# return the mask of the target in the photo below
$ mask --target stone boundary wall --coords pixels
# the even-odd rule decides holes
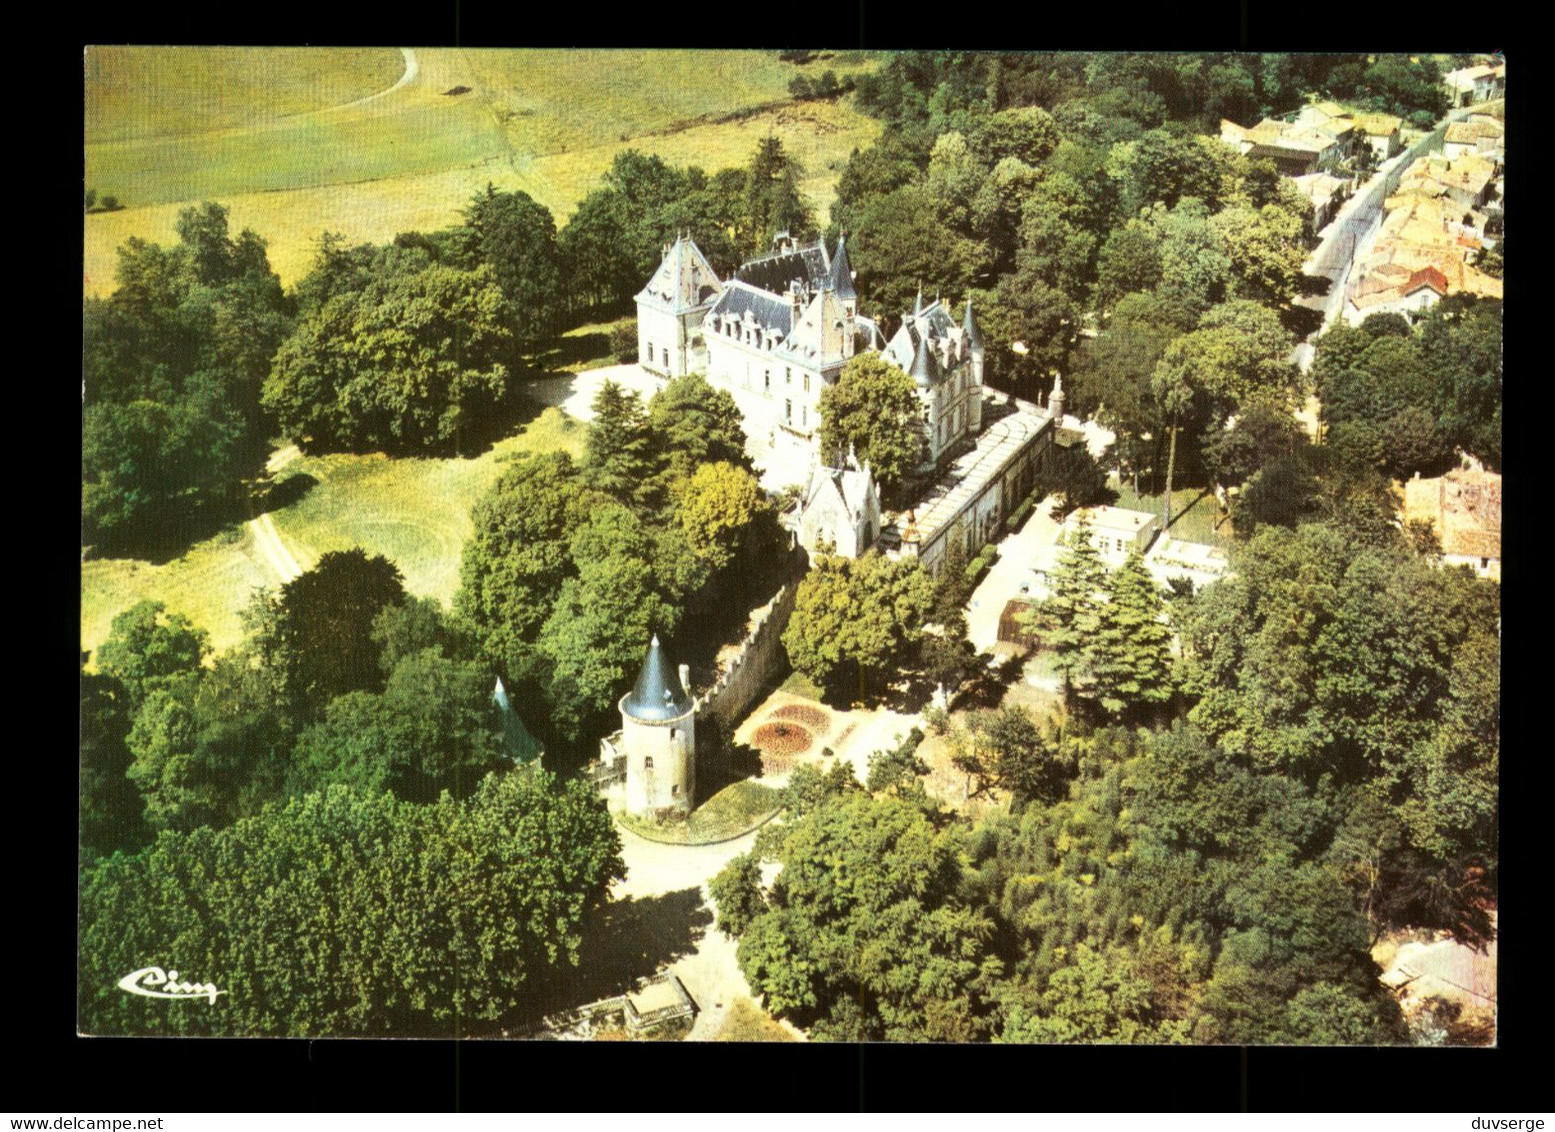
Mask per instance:
[[[757,624],[747,635],[738,654],[733,657],[715,683],[698,702],[698,716],[714,715],[730,731],[754,701],[770,679],[786,662],[786,653],[780,639],[794,608],[799,580],[795,578],[787,582],[767,606],[756,614]]]

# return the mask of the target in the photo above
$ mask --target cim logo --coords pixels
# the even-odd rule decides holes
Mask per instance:
[[[182,999],[205,998],[213,1005],[218,995],[228,992],[217,989],[213,983],[192,983],[179,980],[179,974],[176,970],[166,971],[159,967],[152,966],[140,969],[126,976],[118,982],[117,986],[127,993],[148,997],[167,999]]]

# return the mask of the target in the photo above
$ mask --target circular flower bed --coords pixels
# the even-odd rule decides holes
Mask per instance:
[[[780,720],[762,724],[753,734],[750,742],[761,752],[763,774],[782,774],[791,768],[793,761],[792,756],[806,750],[812,745],[813,737],[809,731],[796,723]]]
[[[769,718],[776,720],[792,721],[816,733],[824,734],[829,727],[830,721],[828,713],[822,708],[801,704],[790,704],[775,710]]]
[[[764,753],[777,754],[796,754],[808,749],[813,741],[809,729],[792,722],[780,720],[763,724],[753,734],[752,743]]]

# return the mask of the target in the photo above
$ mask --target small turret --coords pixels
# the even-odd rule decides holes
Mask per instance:
[[[968,430],[973,436],[981,433],[982,417],[982,389],[984,378],[984,342],[981,330],[973,314],[971,296],[968,296],[962,329],[969,349],[972,388],[968,403]]]
[[[849,312],[852,313],[852,304],[856,302],[857,296],[854,286],[852,272],[846,249],[844,236],[840,235],[837,249],[831,265],[829,282],[837,298],[848,304]]]
[[[1054,387],[1049,400],[1049,411],[1051,416],[1057,423],[1061,424],[1064,416],[1065,396],[1062,384],[1061,374],[1055,374]]]
[[[963,328],[968,342],[973,352],[979,354],[984,350],[984,343],[980,328],[973,315],[971,298],[968,296],[963,323]]]
[[[622,700],[621,710],[639,720],[664,720],[684,714],[692,708],[691,701],[655,634],[652,638],[649,649],[632,692]]]
[[[921,389],[931,389],[942,377],[942,371],[935,353],[930,347],[927,336],[920,334],[917,338],[917,347],[909,372],[915,383]]]

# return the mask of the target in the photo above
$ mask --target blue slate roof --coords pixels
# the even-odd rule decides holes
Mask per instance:
[[[845,237],[840,235],[836,253],[832,261],[829,283],[838,299],[855,300],[857,296],[853,283],[852,272],[845,245]]]
[[[788,298],[755,289],[752,285],[742,286],[732,280],[708,314],[708,318],[719,316],[734,318],[750,313],[760,325],[778,330],[784,338],[792,331],[793,309]]]
[[[768,292],[779,293],[787,291],[791,282],[796,279],[801,280],[815,291],[829,283],[830,267],[823,244],[818,243],[809,247],[771,254],[747,261],[739,267],[735,274],[736,278]]]
[[[920,388],[930,388],[944,375],[934,351],[929,348],[927,336],[918,336],[916,350],[909,374]]]
[[[512,762],[520,764],[531,762],[543,753],[543,748],[527,729],[513,707],[502,681],[498,677],[492,699],[497,708],[503,732],[504,751]]]
[[[665,721],[684,715],[692,709],[694,703],[680,682],[678,675],[655,634],[633,689],[622,703],[622,711],[636,719],[647,721]]]
[[[969,344],[973,350],[982,350],[984,345],[980,328],[973,315],[970,296],[967,301],[963,325]]]

